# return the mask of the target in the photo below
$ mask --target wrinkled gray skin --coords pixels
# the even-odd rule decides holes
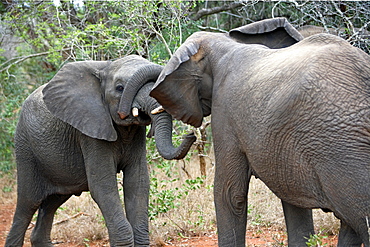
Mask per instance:
[[[342,39],[329,34],[318,34],[298,42],[302,37],[283,17],[261,21],[232,30],[226,34],[198,32],[190,36],[174,54],[161,73],[150,95],[156,98],[172,116],[199,128],[203,117],[211,114],[216,163],[214,193],[220,246],[245,246],[245,233],[247,218],[247,193],[251,175],[257,176],[282,200],[286,220],[289,246],[304,246],[309,233],[313,231],[311,209],[318,208],[333,212],[341,221],[338,246],[369,246],[369,234],[366,220],[370,215],[370,63],[369,56]]]
[[[32,246],[51,246],[50,235],[54,213],[60,205],[73,195],[79,195],[83,191],[89,191],[101,210],[106,222],[111,246],[149,246],[148,211],[149,180],[146,159],[146,125],[154,122],[159,151],[166,158],[182,158],[186,153],[195,139],[190,134],[178,149],[173,147],[171,141],[172,117],[166,112],[151,116],[150,111],[159,105],[149,94],[154,83],[144,85],[130,104],[142,109],[138,117],[129,116],[123,120],[118,116],[118,108],[123,94],[133,81],[142,81],[141,85],[156,79],[162,67],[151,63],[138,56],[131,55],[113,62],[88,61],[68,63],[61,69],[49,83],[40,87],[26,99],[23,105],[15,137],[18,183],[18,200],[12,228],[7,238],[5,246],[22,246],[25,232],[36,210],[38,209],[38,219],[31,236]],[[122,207],[117,186],[116,173],[123,171],[125,213]]]

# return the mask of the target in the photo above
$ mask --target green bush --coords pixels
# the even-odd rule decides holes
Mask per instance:
[[[22,84],[18,83],[15,76],[4,76],[0,77],[1,81],[0,94],[0,150],[1,157],[0,162],[0,173],[6,173],[12,171],[15,167],[15,163],[13,151],[14,146],[14,142],[13,138],[16,126],[18,115],[19,110],[25,96],[24,87],[23,89]]]

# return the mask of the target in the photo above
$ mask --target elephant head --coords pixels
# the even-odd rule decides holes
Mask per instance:
[[[211,111],[213,88],[213,83],[216,71],[212,66],[218,63],[222,67],[229,66],[221,54],[228,53],[240,48],[235,45],[239,43],[255,45],[257,44],[266,46],[268,48],[275,49],[287,47],[303,39],[302,35],[284,18],[276,18],[256,22],[251,24],[234,29],[225,34],[204,32],[197,32],[190,36],[179,48],[173,55],[161,73],[150,94],[153,97],[172,115],[177,119],[196,127],[201,125],[203,117],[210,115]],[[251,57],[250,60],[255,59]]]
[[[108,141],[117,141],[117,130],[120,126],[141,125],[149,125],[152,121],[152,116],[151,111],[160,105],[146,93],[145,101],[142,97],[140,102],[136,103],[137,111],[133,114],[128,112],[139,89],[148,82],[155,81],[163,67],[150,62],[143,58],[135,55],[130,55],[112,62],[110,61],[90,61],[72,62],[65,65],[43,89],[44,101],[49,111],[54,115],[63,121],[69,124],[86,135],[91,137]],[[164,112],[155,117],[155,122],[158,126],[158,136],[157,140],[160,154],[167,159],[181,159],[187,152],[191,145],[195,141],[195,137],[191,134],[187,136],[181,146],[176,149],[172,146],[171,137],[172,118],[168,113]],[[143,109],[148,110],[145,112],[138,109]],[[165,130],[165,134],[160,132]],[[148,106],[153,107],[150,110]]]

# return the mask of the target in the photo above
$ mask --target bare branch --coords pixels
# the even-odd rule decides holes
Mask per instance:
[[[222,6],[206,9],[204,8],[198,11],[193,18],[190,18],[195,21],[200,19],[205,16],[221,12],[229,10],[243,6],[243,3],[241,2],[233,2],[233,3]]]
[[[205,26],[197,26],[199,29],[204,30],[210,30],[219,32],[223,33],[227,33],[228,31],[221,29],[208,26],[204,27]]]
[[[20,63],[26,60],[27,59],[36,57],[43,56],[56,52],[67,51],[65,50],[70,50],[70,48],[66,48],[68,49],[64,49],[53,51],[45,52],[33,54],[25,56],[13,58],[9,60],[8,60],[0,65],[0,68],[3,67],[0,71],[0,73],[7,70],[11,67]],[[16,60],[15,62],[10,62],[13,61]],[[6,64],[10,64],[8,65],[6,66]],[[4,67],[5,65],[6,67]]]
[[[54,223],[53,224],[53,225],[57,225],[65,223],[72,219],[76,218],[80,216],[89,216],[89,214],[82,212],[80,212],[76,214],[67,218]]]
[[[349,28],[352,32],[353,33],[355,33],[355,29],[352,22],[351,22],[350,18],[349,18],[345,15],[344,14],[339,8],[337,5],[337,3],[336,3],[332,0],[331,2],[333,6],[340,16],[347,21]]]
[[[163,41],[163,45],[164,44],[169,55],[172,56],[172,52],[168,45],[168,44],[162,34],[155,29],[152,24],[149,23],[147,19],[144,18],[144,20],[148,26],[153,30],[151,31],[154,31],[159,38],[159,39]]]

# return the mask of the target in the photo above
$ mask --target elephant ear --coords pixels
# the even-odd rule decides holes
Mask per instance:
[[[197,42],[186,41],[172,56],[160,74],[150,94],[150,96],[154,97],[164,108],[169,113],[175,118],[193,126],[198,127],[201,125],[203,117],[203,112],[201,103],[199,97],[199,90],[198,86],[200,78],[191,77],[196,74],[200,75],[202,73],[190,73],[198,68],[196,63],[202,58],[202,50]]]
[[[249,44],[261,44],[266,46],[270,48],[282,48],[287,47],[296,43],[303,39],[303,36],[285,19],[287,18],[280,18],[268,19],[260,21],[255,22],[241,27],[233,29],[229,32],[230,37],[239,42]]]
[[[72,62],[63,66],[46,86],[43,90],[43,99],[48,109],[53,115],[77,129],[84,134],[93,138],[101,139],[114,142],[117,138],[117,134],[113,126],[113,123],[107,107],[103,100],[101,85],[98,75],[101,70],[108,66],[110,62],[104,61],[83,61],[79,62]]]

